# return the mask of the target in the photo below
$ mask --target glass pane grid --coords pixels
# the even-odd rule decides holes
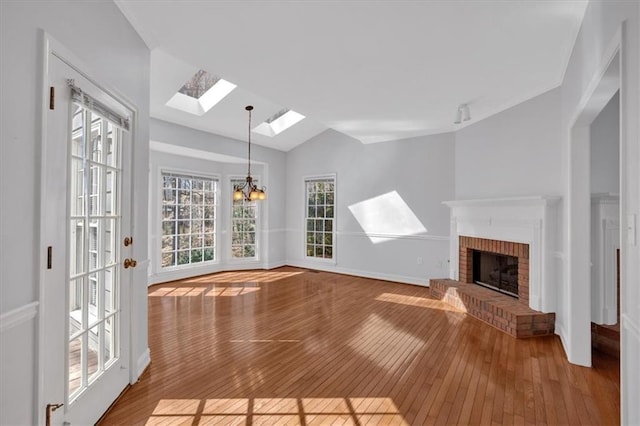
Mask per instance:
[[[311,257],[329,259],[333,259],[333,243],[334,221],[335,199],[335,181],[332,177],[328,179],[323,179],[309,180],[305,181],[306,195],[306,256]]]
[[[104,119],[75,104],[72,118],[70,176],[72,181],[70,187],[69,247],[70,259],[68,295],[69,310],[68,317],[68,331],[69,335],[67,375],[68,384],[67,388],[68,402],[73,401],[116,360],[119,349],[116,330],[112,328],[112,324],[117,324],[119,314],[117,266],[120,216],[119,189],[122,131]]]
[[[199,263],[214,260],[215,246],[215,226],[217,179],[198,176],[191,176],[162,172],[162,213],[161,268]]]
[[[257,258],[257,244],[256,240],[257,226],[257,209],[258,204],[255,200],[233,200],[231,219],[232,234],[231,253],[233,258]],[[231,188],[244,184],[245,179],[231,179]],[[254,181],[256,185],[259,183]]]

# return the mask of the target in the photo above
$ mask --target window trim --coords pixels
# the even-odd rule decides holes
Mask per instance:
[[[232,184],[232,180],[240,180],[244,181],[247,175],[231,174],[227,176],[226,182],[228,186],[224,189],[229,191],[228,199],[229,200],[229,207],[227,208],[228,226],[229,231],[226,240],[226,245],[227,263],[232,264],[249,264],[258,263],[261,261],[262,235],[262,223],[261,219],[262,213],[262,208],[259,206],[265,202],[261,201],[256,202],[256,227],[255,244],[256,248],[254,257],[248,258],[235,258],[232,254],[233,228],[233,202],[232,197],[233,193]],[[252,176],[256,182],[261,182],[261,175],[252,175]]]
[[[308,175],[304,175],[302,178],[302,212],[301,219],[302,223],[301,230],[302,228],[301,236],[303,259],[306,261],[336,265],[337,263],[337,241],[338,191],[337,173],[326,173],[328,174]],[[307,230],[306,226],[307,214],[307,198],[306,185],[309,180],[320,180],[322,179],[332,179],[334,184],[334,211],[332,235],[332,258],[330,259],[316,257],[307,255],[307,249],[306,236]]]
[[[221,264],[220,253],[220,237],[221,231],[220,229],[223,224],[220,220],[221,185],[222,179],[221,175],[217,173],[208,173],[195,170],[183,169],[159,165],[156,183],[157,187],[157,198],[156,207],[157,221],[156,232],[157,232],[154,256],[156,260],[154,268],[156,274],[168,273]],[[216,243],[214,247],[214,260],[192,263],[181,265],[175,265],[167,267],[162,267],[162,242],[163,232],[162,227],[163,219],[162,215],[163,185],[162,180],[165,173],[208,178],[217,180],[215,195],[217,200],[215,212],[215,229],[214,234]]]

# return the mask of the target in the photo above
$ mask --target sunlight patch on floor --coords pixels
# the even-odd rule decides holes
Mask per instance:
[[[247,399],[241,398],[219,399],[161,399],[145,425],[247,425],[326,425],[330,424],[353,425],[376,424],[407,425],[392,399],[381,397],[352,397],[348,398],[255,398]]]
[[[244,283],[249,283],[260,282],[265,283],[274,282],[283,279],[288,278],[302,274],[306,272],[301,270],[283,271],[278,271],[260,270],[258,271],[248,271],[244,272],[240,271],[215,273],[215,274],[198,277],[183,280],[181,281],[187,284],[217,284],[221,283],[225,284]]]
[[[390,293],[383,293],[374,299],[380,301],[406,305],[440,310],[444,311],[459,312],[459,310],[443,303],[443,302],[427,298]]]
[[[405,352],[405,359],[409,359],[418,351],[424,347],[425,342],[411,334],[410,332],[396,326],[391,322],[384,319],[376,314],[371,314],[363,323],[360,328],[349,341],[348,345],[357,354],[365,357],[370,361],[376,364],[379,368],[387,370],[390,369],[389,360],[397,356],[397,348],[400,347],[406,348]],[[379,335],[391,336],[389,340],[380,342]]]
[[[205,297],[230,297],[239,296],[256,292],[260,290],[260,287],[216,287],[212,288],[206,287],[162,287],[149,293],[149,297],[194,297],[203,295]]]

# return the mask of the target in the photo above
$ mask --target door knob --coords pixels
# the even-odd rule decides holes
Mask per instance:
[[[137,261],[133,259],[129,258],[125,258],[123,264],[124,268],[127,269],[130,267],[136,267],[137,265]]]

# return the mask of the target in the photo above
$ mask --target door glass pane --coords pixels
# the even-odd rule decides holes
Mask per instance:
[[[116,246],[117,242],[115,238],[115,219],[104,219],[104,266],[107,267],[111,265],[116,262]]]
[[[69,290],[69,338],[75,335],[83,329],[83,289],[82,278],[71,280]]]
[[[110,169],[106,169],[105,181],[106,189],[105,187],[104,207],[105,211],[104,212],[105,215],[110,215],[114,214],[114,209],[116,208],[114,204],[114,195],[116,194],[115,190],[117,189],[117,183],[116,179],[117,173]]]
[[[70,265],[70,273],[71,277],[80,274],[85,271],[84,264],[84,255],[83,257],[85,239],[84,230],[84,219],[72,219],[70,223],[70,228],[69,230],[70,234],[69,239],[70,249],[69,253]]]
[[[117,294],[115,290],[114,280],[115,276],[115,267],[111,267],[104,271],[104,297],[105,309],[104,315],[105,317],[115,312],[115,308],[118,304],[116,298]]]
[[[114,357],[115,342],[114,323],[114,317],[108,317],[105,322],[105,333],[104,360],[104,364],[107,365]]]
[[[99,273],[93,273],[89,275],[88,284],[88,309],[89,321],[88,325],[90,326],[96,323],[98,316],[97,308],[99,297],[98,289],[99,287]]]
[[[89,213],[92,215],[97,215],[101,214],[100,210],[101,206],[101,198],[100,200],[101,192],[101,167],[94,164],[91,164],[89,171],[89,187],[90,191],[89,196],[90,197],[89,204]]]
[[[118,163],[120,143],[121,133],[111,122],[107,122],[107,136],[105,145],[104,149],[104,153],[105,165],[113,167],[118,167]]]
[[[104,119],[75,104],[73,108],[69,170],[71,193],[69,201],[69,242],[70,264],[68,282],[69,311],[68,315],[69,351],[67,375],[68,381],[68,399],[70,403],[108,368],[112,365],[118,353],[118,333],[115,327],[119,323],[120,307],[118,298],[119,272],[122,267],[119,262],[120,226],[121,221],[120,202],[121,156],[122,130]]]
[[[83,200],[85,179],[84,174],[84,164],[82,158],[72,157],[71,160],[71,175],[74,182],[70,189],[70,212],[72,216],[82,216],[84,213],[84,204]]]
[[[78,390],[79,390],[82,384],[82,347],[83,349],[82,340],[82,336],[74,339],[69,342],[69,363],[68,370],[69,395],[73,395]]]
[[[88,381],[92,381],[96,376],[100,370],[99,359],[99,350],[101,343],[102,333],[100,333],[101,324],[90,329],[88,333],[88,350],[87,363]]]
[[[91,139],[89,148],[91,152],[91,160],[98,163],[102,162],[103,143],[102,136],[102,130],[103,122],[102,118],[96,115],[89,113],[91,117],[91,131],[90,135]]]

